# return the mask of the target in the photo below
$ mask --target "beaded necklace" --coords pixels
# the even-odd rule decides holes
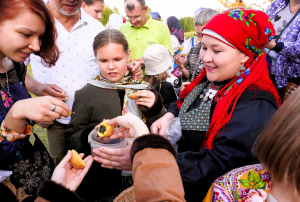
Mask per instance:
[[[12,99],[12,97],[10,93],[9,87],[8,74],[7,73],[6,62],[4,58],[4,63],[6,78],[6,84],[7,88],[6,90],[4,85],[3,87],[1,83],[0,84],[1,88],[4,90],[9,97],[10,98]]]

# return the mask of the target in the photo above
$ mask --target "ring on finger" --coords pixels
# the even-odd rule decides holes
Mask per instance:
[[[56,107],[56,105],[54,105],[52,111],[53,113],[55,111]]]

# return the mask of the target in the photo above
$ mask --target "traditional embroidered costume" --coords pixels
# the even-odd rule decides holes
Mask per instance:
[[[178,148],[179,152],[177,161],[179,166],[184,186],[187,201],[199,201],[203,199],[207,192],[212,182],[218,177],[235,168],[250,164],[254,164],[258,160],[251,154],[251,148],[259,133],[278,107],[280,100],[275,88],[268,75],[266,59],[266,55],[263,49],[267,43],[271,40],[275,33],[271,22],[266,14],[260,11],[249,10],[247,9],[235,8],[213,17],[203,29],[203,34],[213,37],[230,46],[239,50],[250,57],[244,65],[246,70],[240,69],[240,75],[221,82],[211,82],[206,79],[206,68],[202,69],[198,77],[195,78],[192,83],[185,88],[181,95],[181,99],[175,104],[169,107],[169,112],[176,116],[179,114],[182,128],[182,137],[178,143]]]

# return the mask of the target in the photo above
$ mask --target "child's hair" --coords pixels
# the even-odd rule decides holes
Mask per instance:
[[[145,75],[143,79],[145,81],[152,85],[154,89],[160,90],[161,86],[160,86],[162,81],[166,81],[167,77],[168,79],[168,74],[166,71],[157,75]]]
[[[300,129],[299,125],[300,121],[300,88],[293,92],[289,97],[277,111],[262,132],[254,145],[253,150],[262,164],[267,168],[270,173],[273,180],[277,182],[289,183],[300,194]]]
[[[198,25],[202,26],[208,23],[209,20],[216,15],[220,13],[219,11],[209,8],[208,8],[201,10],[194,18],[194,24],[195,26]]]
[[[119,31],[115,29],[109,29],[102,31],[96,35],[95,39],[94,37],[93,48],[94,54],[96,57],[96,53],[98,49],[110,43],[114,43],[119,44],[123,46],[123,50],[128,53],[128,43],[124,35]]]

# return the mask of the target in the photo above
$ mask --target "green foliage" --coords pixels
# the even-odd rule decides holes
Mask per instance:
[[[102,15],[102,19],[100,21],[104,26],[108,23],[109,17],[113,12],[108,6],[105,6],[103,12],[101,13]]]
[[[186,32],[184,33],[185,39],[187,39],[193,37],[194,37],[194,33],[196,32],[192,31],[190,32]]]
[[[114,7],[113,9],[113,13],[115,13],[120,14],[117,7]]]
[[[181,18],[179,21],[181,25],[184,32],[188,32],[196,30],[194,28],[194,24],[193,17],[183,17],[185,18]]]
[[[149,16],[152,11],[152,9],[148,6],[147,14],[149,14]]]

